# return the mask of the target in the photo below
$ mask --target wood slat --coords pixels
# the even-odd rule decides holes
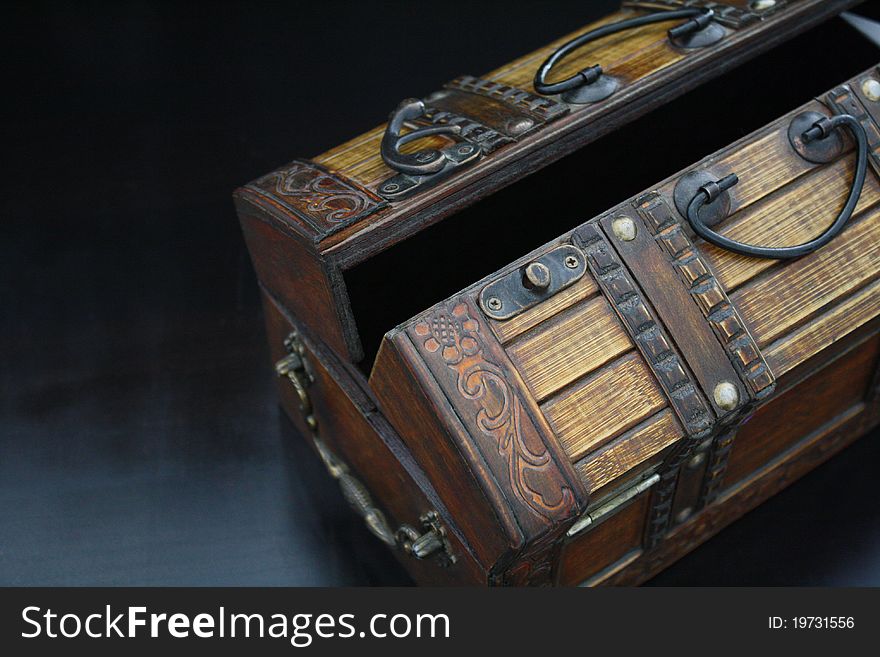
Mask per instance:
[[[591,276],[585,275],[573,285],[554,295],[545,301],[507,320],[501,321],[491,321],[493,329],[501,342],[506,344],[528,330],[553,317],[574,304],[594,296],[598,293],[598,287]]]
[[[542,408],[567,454],[574,462],[615,436],[637,424],[666,406],[665,397],[639,354],[633,352],[611,363],[598,372],[543,404]]]
[[[765,355],[772,371],[779,377],[799,365],[880,314],[880,281],[875,281],[815,320],[775,342],[765,350]]]
[[[815,238],[825,230],[841,208],[848,192],[855,163],[849,158],[809,172],[782,190],[736,213],[718,232],[740,242],[777,247],[800,244]],[[730,292],[773,265],[773,260],[742,256],[699,240],[698,245],[715,271],[723,287]],[[869,177],[864,185],[856,211],[856,216],[880,202],[880,186],[874,177]]]
[[[633,348],[633,344],[608,302],[601,296],[578,305],[554,319],[549,325],[513,343],[508,349],[508,354],[521,373],[538,401],[542,401],[556,391],[595,370],[612,359]]]
[[[880,211],[871,211],[869,215],[845,231],[828,245],[816,252],[772,270],[765,275],[746,284],[730,297],[749,323],[756,341],[762,347],[796,328],[807,319],[838,299],[845,297],[877,276],[880,269],[877,245],[880,240]]]
[[[604,447],[575,462],[575,468],[591,493],[617,479],[656,455],[682,437],[684,433],[679,423],[670,409],[665,409],[622,435]]]

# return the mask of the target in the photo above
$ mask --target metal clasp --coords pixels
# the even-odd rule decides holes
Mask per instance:
[[[389,547],[402,549],[406,553],[418,559],[425,559],[435,555],[442,568],[456,563],[456,558],[447,539],[446,529],[442,526],[438,513],[432,509],[420,517],[423,531],[419,531],[407,524],[403,524],[395,531],[390,525],[381,509],[376,506],[366,486],[350,472],[348,465],[335,454],[320,437],[308,388],[315,380],[306,353],[305,346],[295,330],[283,341],[288,354],[274,364],[277,374],[288,379],[296,390],[300,403],[300,408],[311,431],[314,445],[329,474],[338,481],[342,494],[351,507],[361,516],[370,532]]]
[[[482,151],[480,145],[464,140],[440,149],[426,148],[407,154],[400,151],[401,147],[417,140],[436,135],[448,135],[460,137],[460,126],[452,124],[416,127],[406,134],[400,134],[406,122],[411,122],[424,116],[426,109],[423,101],[415,99],[405,99],[397,108],[389,120],[381,143],[380,150],[383,162],[400,173],[380,183],[377,193],[389,200],[399,200],[426,186],[435,184],[463,166],[467,166],[480,158]]]

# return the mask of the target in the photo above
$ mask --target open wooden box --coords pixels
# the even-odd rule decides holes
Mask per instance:
[[[270,341],[280,368],[284,406],[303,431],[312,435],[326,464],[378,537],[395,547],[417,580],[431,583],[633,583],[643,580],[852,440],[877,421],[880,212],[876,173],[869,170],[855,215],[841,235],[817,252],[787,263],[732,254],[696,238],[673,199],[676,187],[685,173],[740,174],[719,229],[752,243],[795,244],[819,233],[845,199],[854,167],[849,139],[827,164],[805,160],[788,139],[792,118],[804,112],[859,111],[872,140],[878,115],[865,80],[876,79],[877,50],[839,19],[823,24],[708,83],[706,79],[814,24],[846,3],[790,2],[762,21],[731,29],[711,51],[685,52],[668,44],[665,25],[650,25],[620,39],[599,42],[565,63],[572,70],[603,60],[609,73],[625,82],[620,92],[594,105],[567,108],[550,120],[557,98],[531,108],[539,128],[484,155],[479,162],[402,200],[384,200],[378,191],[396,174],[377,156],[384,126],[309,162],[294,163],[238,191],[235,200],[264,293]],[[592,256],[597,244],[628,277],[634,294],[657,329],[649,346],[604,278],[607,266]],[[526,267],[560,251],[577,261],[564,285],[544,293],[525,290]],[[526,87],[534,68],[558,43],[485,77],[499,84]],[[639,239],[615,241],[614,220],[631,218]],[[731,408],[713,392],[720,381],[732,384],[738,401]],[[681,372],[668,379],[660,364],[672,353]],[[498,284],[506,295],[498,310],[487,304]],[[445,149],[465,142],[433,135],[434,145]],[[849,97],[824,92],[849,80]],[[676,262],[685,248],[694,256],[685,270]],[[664,243],[669,227],[680,229],[674,245]],[[654,353],[658,334],[667,350]]]

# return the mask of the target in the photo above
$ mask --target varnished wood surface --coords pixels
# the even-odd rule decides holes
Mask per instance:
[[[617,358],[634,346],[601,295],[584,300],[573,294],[531,308],[526,318],[506,327],[501,321],[493,325],[557,432],[562,443],[583,474],[589,469],[591,453],[637,422],[646,422],[652,434],[662,430],[659,419],[649,417],[665,408],[664,397],[652,391],[653,377],[634,353],[631,360]],[[880,185],[870,171],[854,216],[844,233],[823,249],[791,263],[744,257],[718,249],[698,239],[697,245],[727,289],[777,376],[782,376],[880,314],[876,286],[880,263],[875,254],[880,245]],[[799,243],[818,235],[835,216],[847,192],[854,165],[852,151],[829,165],[814,165],[793,154],[787,138],[788,120],[800,109],[692,167],[709,170],[719,177],[735,171],[742,181],[732,191],[732,215],[720,227],[721,232],[745,240],[774,245]],[[662,439],[640,443],[641,460],[646,460],[677,436],[667,424]],[[679,176],[674,176],[656,188],[670,195]],[[623,390],[634,395],[625,401],[618,397]],[[820,108],[814,102],[803,109]],[[627,471],[621,466],[616,477]]]
[[[222,12],[150,2],[98,12],[23,4],[7,8],[1,28],[5,43],[20,55],[10,73],[16,96],[9,118],[7,189],[0,263],[0,295],[8,312],[0,313],[0,388],[0,526],[4,527],[0,582],[5,585],[404,585],[410,581],[388,551],[365,530],[306,443],[279,409],[255,280],[229,199],[229,190],[285,161],[294,152],[315,152],[363,128],[365,117],[382,115],[388,103],[367,92],[380,76],[390,97],[410,94],[414,78],[445,80],[479,56],[504,61],[541,29],[557,35],[584,3],[572,3],[527,25],[482,23],[468,31],[460,17],[473,3],[459,3],[451,13],[435,12],[430,23],[412,19],[410,2],[338,3],[275,5],[271,21],[249,3],[224,3]],[[861,585],[880,583],[874,470],[880,441],[863,441],[668,569],[657,581],[672,585],[718,583]],[[342,52],[384,29],[429,39],[438,33],[485,37],[479,50],[450,47],[441,58],[401,59],[398,45],[378,39],[353,75],[337,86],[340,62],[319,57],[329,39]],[[309,62],[307,83],[322,86],[304,102],[300,85],[290,83],[294,62]],[[349,17],[328,28],[327,13]],[[332,114],[320,133],[308,128]],[[841,513],[838,498],[848,500],[847,513]]]

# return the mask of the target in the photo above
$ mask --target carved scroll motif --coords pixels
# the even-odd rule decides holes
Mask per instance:
[[[363,188],[311,162],[297,160],[282,168],[266,175],[251,183],[248,187],[273,201],[306,222],[320,234],[325,235],[367,216],[387,205],[385,201]]]
[[[545,526],[572,515],[575,503],[574,492],[559,467],[519,395],[509,381],[505,368],[489,352],[482,334],[483,330],[474,312],[465,301],[452,301],[448,308],[437,309],[414,326],[411,334],[426,362],[443,389],[505,494],[509,498],[520,523],[535,527],[535,516],[540,520],[537,526]],[[532,517],[524,522],[524,515]]]

